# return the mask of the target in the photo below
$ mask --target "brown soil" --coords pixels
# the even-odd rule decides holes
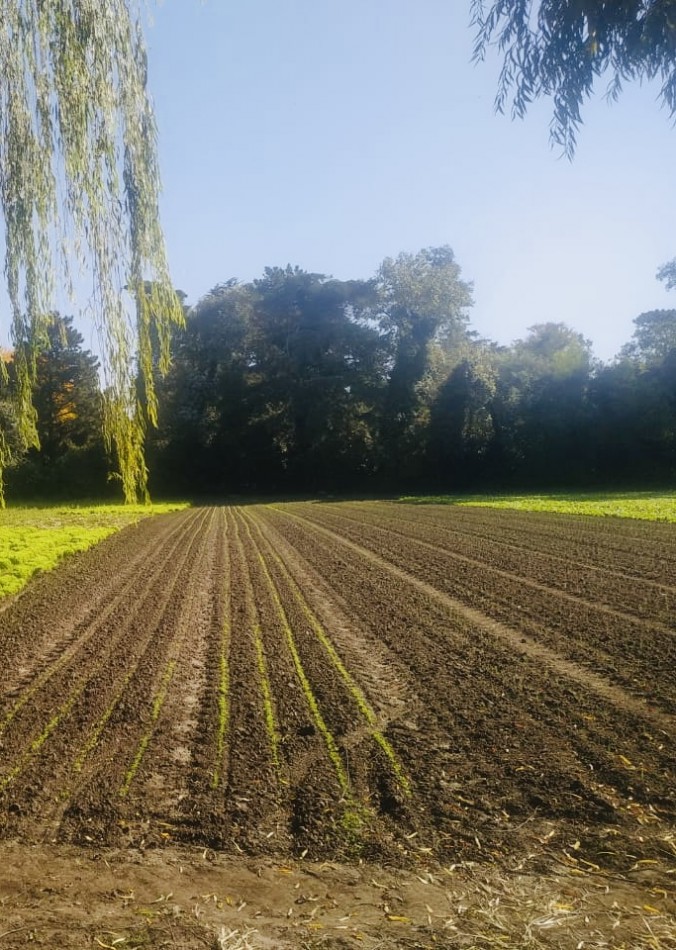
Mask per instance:
[[[0,614],[0,946],[43,946],[497,946],[502,926],[517,946],[527,944],[517,906],[533,898],[529,937],[533,946],[637,946],[649,930],[673,926],[676,843],[676,791],[674,779],[676,532],[671,526],[437,507],[301,503],[282,506],[196,509],[143,521],[37,579]],[[484,932],[499,904],[507,917]],[[610,895],[625,914],[620,923],[611,914]]]

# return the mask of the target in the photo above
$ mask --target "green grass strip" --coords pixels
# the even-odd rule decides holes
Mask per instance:
[[[350,797],[350,783],[336,741],[329,729],[322,715],[317,701],[299,655],[291,627],[283,605],[264,558],[254,541],[247,522],[245,521],[245,530],[254,547],[271,595],[275,604],[292,658],[295,669],[316,726],[324,740],[329,757],[334,767],[342,792],[346,797]]]
[[[177,663],[177,659],[171,659],[167,665],[159,687],[154,697],[151,709],[151,725],[140,741],[137,751],[131,764],[125,775],[123,783],[119,791],[120,796],[126,796],[135,777],[145,753],[154,733],[156,724],[165,701],[171,681],[173,677]]]
[[[268,544],[268,551],[285,578],[296,602],[345,683],[360,712],[372,728],[371,736],[385,754],[402,789],[409,796],[411,792],[410,783],[391,745],[377,727],[378,723],[377,715],[368,702],[363,692],[343,663],[332,642],[319,620],[311,609],[298,585],[281,558]]]
[[[433,496],[403,496],[398,502],[413,505],[435,504],[463,507],[480,507],[603,517],[610,517],[676,523],[676,492],[585,492],[532,494],[528,495],[470,496],[441,495]]]
[[[0,598],[18,593],[36,572],[52,570],[64,556],[85,550],[126,526],[149,516],[179,510],[188,505],[179,503],[155,505],[105,505],[11,508],[0,510]]]

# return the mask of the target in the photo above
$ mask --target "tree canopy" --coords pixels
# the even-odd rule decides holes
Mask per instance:
[[[25,445],[39,444],[31,395],[37,372],[37,352],[46,339],[56,277],[70,286],[79,271],[89,275],[94,289],[88,307],[98,332],[105,382],[104,426],[116,456],[126,499],[145,496],[147,475],[143,458],[144,426],[157,415],[152,366],[167,367],[169,352],[169,329],[182,320],[182,310],[169,281],[158,211],[159,180],[154,116],[146,90],[146,56],[136,0],[49,0],[2,0],[0,40],[0,202],[5,228],[5,269],[12,316],[11,334],[14,347],[16,424]],[[0,477],[12,458],[11,442],[0,433]],[[124,290],[131,296],[132,307],[125,307]]]
[[[513,113],[523,116],[531,102],[542,95],[552,97],[554,106],[551,134],[554,142],[560,144],[569,156],[574,152],[577,131],[581,123],[581,106],[593,91],[596,80],[604,74],[609,76],[608,96],[617,98],[625,81],[640,79],[660,79],[661,99],[672,118],[676,113],[676,0],[511,0],[472,0],[472,21],[477,29],[475,58],[482,59],[489,45],[497,44],[503,59],[496,101],[497,108],[502,112],[511,94]]]
[[[635,328],[632,341],[624,347],[622,352],[625,357],[637,359],[647,365],[653,365],[670,357],[676,350],[676,310],[654,310],[641,314],[633,320]]]
[[[107,494],[107,467],[102,434],[102,397],[99,381],[97,358],[83,347],[83,337],[74,327],[72,317],[53,313],[47,331],[47,337],[37,354],[33,401],[37,414],[37,430],[40,448],[31,447],[26,453],[17,452],[18,458],[7,474],[8,487],[13,497],[78,498]],[[16,379],[11,358],[8,363],[10,380]]]
[[[341,280],[293,267],[268,267],[249,284],[226,279],[186,311],[185,327],[172,337],[172,363],[166,376],[157,380],[158,427],[148,434],[148,460],[152,492],[170,497],[218,498],[228,494],[479,490],[672,483],[676,473],[676,310],[646,311],[635,318],[633,337],[607,366],[594,359],[588,339],[563,322],[541,322],[507,347],[481,338],[468,324],[472,294],[449,247],[441,247],[385,259],[371,280]],[[0,420],[15,453],[7,473],[8,488],[19,498],[109,497],[111,491],[100,431],[101,394],[96,360],[70,318],[53,314],[36,357],[35,399],[40,450],[21,443],[11,395],[17,383],[14,353],[0,351],[7,379],[0,383]]]

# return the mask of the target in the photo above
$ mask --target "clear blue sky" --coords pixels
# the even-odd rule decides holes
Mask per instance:
[[[471,324],[482,334],[505,344],[522,335],[534,322],[564,321],[593,340],[596,355],[609,360],[632,333],[632,319],[644,310],[676,306],[676,292],[668,294],[654,276],[658,266],[676,255],[676,131],[656,101],[656,87],[629,85],[619,102],[609,106],[601,95],[586,107],[577,153],[572,165],[548,144],[550,103],[537,104],[523,122],[494,114],[497,62],[474,66],[467,0],[167,0],[155,8],[148,32],[150,86],[158,118],[163,179],[163,220],[174,281],[194,303],[214,285],[232,276],[245,281],[259,275],[265,266],[292,264],[341,278],[372,277],[382,258],[432,245],[449,244],[476,294]]]

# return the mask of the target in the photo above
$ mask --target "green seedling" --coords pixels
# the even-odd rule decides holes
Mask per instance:
[[[281,558],[268,546],[269,553],[283,575],[298,606],[307,620],[312,630],[326,651],[361,713],[371,728],[371,736],[380,747],[386,756],[401,788],[408,796],[411,792],[410,783],[391,745],[378,728],[378,720],[375,712],[369,704],[364,694],[347,669],[325,630],[305,599],[299,586],[289,572]]]
[[[136,775],[152,737],[168,692],[169,687],[178,661],[172,658],[167,665],[159,687],[152,702],[150,727],[142,737],[135,755],[130,766],[125,774],[124,780],[119,792],[120,796],[126,796]]]

